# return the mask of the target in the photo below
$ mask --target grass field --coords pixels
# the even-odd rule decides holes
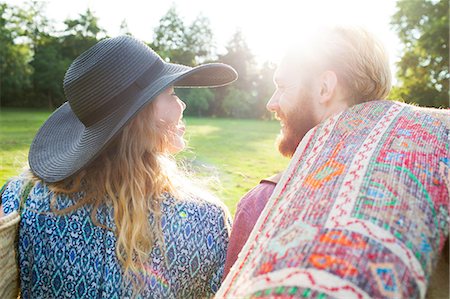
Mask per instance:
[[[274,146],[274,141],[279,129],[279,124],[275,121],[243,120],[203,118],[186,118],[187,129],[186,136],[190,149],[177,157],[190,163],[185,163],[186,167],[194,167],[195,171],[199,172],[199,176],[208,179],[211,189],[226,203],[233,215],[238,199],[262,179],[284,169],[288,163],[287,159],[280,156]],[[2,184],[9,178],[20,173],[26,165],[28,149],[34,135],[45,119],[49,116],[50,112],[46,111],[11,109],[1,109],[0,114],[0,180]]]

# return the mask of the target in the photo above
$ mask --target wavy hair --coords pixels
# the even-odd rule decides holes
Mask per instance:
[[[191,182],[183,171],[178,169],[175,161],[168,151],[169,131],[160,125],[155,118],[153,103],[150,103],[134,118],[102,153],[82,171],[63,181],[49,184],[49,188],[54,194],[51,200],[51,211],[58,214],[68,213],[84,205],[89,204],[93,206],[91,217],[95,225],[110,229],[99,223],[96,215],[99,207],[104,204],[113,206],[114,211],[115,231],[117,240],[116,245],[116,255],[123,268],[125,275],[137,287],[137,281],[143,282],[140,276],[151,251],[157,239],[164,247],[164,239],[160,224],[161,210],[161,203],[164,198],[164,194],[169,193],[179,200],[188,199],[194,200],[201,198],[223,207],[224,213],[229,213],[223,203],[201,188],[192,188]],[[56,198],[58,194],[73,195],[82,191],[82,196],[70,208],[56,209]],[[149,215],[153,216],[153,226],[149,220]]]

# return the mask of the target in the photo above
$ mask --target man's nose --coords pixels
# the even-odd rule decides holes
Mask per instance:
[[[269,100],[266,105],[266,108],[268,111],[275,112],[278,110],[279,106],[279,97],[277,92],[275,92]]]

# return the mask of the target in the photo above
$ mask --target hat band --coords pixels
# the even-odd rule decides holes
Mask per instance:
[[[125,108],[125,105],[131,106],[139,93],[146,88],[158,78],[161,71],[164,67],[164,62],[157,58],[148,69],[124,90],[106,102],[94,109],[87,111],[90,114],[82,115],[77,115],[81,122],[87,127],[91,126],[108,116],[114,111],[121,108]]]

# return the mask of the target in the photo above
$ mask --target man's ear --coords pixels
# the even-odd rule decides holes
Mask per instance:
[[[319,96],[319,103],[324,104],[330,101],[336,93],[337,86],[338,82],[337,77],[335,72],[331,71],[327,71],[323,72],[320,77]]]

